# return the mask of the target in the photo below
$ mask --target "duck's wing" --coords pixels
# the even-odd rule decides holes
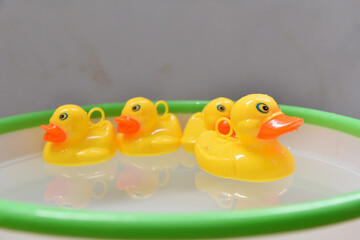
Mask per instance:
[[[176,137],[180,139],[182,135],[181,128],[180,124],[177,117],[173,114],[171,114],[169,113],[159,119],[158,126],[156,132],[160,133],[158,134],[154,133],[153,135],[167,135]]]
[[[99,137],[103,138],[104,137],[109,137],[107,136],[111,135],[111,137],[115,134],[115,130],[113,126],[109,121],[106,120],[101,123],[102,124],[91,126],[89,128],[89,133],[88,131],[89,140],[93,138],[94,139],[98,139]],[[92,137],[94,136],[98,136],[96,138]]]
[[[100,149],[102,148],[107,149],[109,149],[111,153],[116,152],[116,132],[113,126],[109,121],[105,120],[104,122],[99,125],[92,126],[89,128],[88,135],[82,146],[85,150],[88,146],[90,150],[92,146],[95,146]],[[80,150],[84,150],[82,149],[80,148]]]
[[[206,129],[202,114],[200,112],[193,114],[189,120],[188,121],[184,130],[183,136],[181,140],[181,143],[185,151],[190,153],[194,153],[194,146],[196,142],[196,141],[202,132],[206,131]]]
[[[110,149],[98,147],[90,147],[77,152],[76,156],[78,160],[91,163],[91,162],[95,162],[99,163],[104,162],[110,159],[114,156],[115,152],[114,154]]]
[[[198,163],[203,170],[217,176],[225,177],[228,176],[234,176],[236,171],[234,164],[234,159],[240,155],[239,150],[239,140],[231,137],[219,137],[215,131],[204,131],[200,136],[197,141],[195,145],[195,149],[196,157]]]
[[[163,149],[168,148],[172,148],[175,146],[179,147],[180,143],[179,138],[174,137],[170,136],[155,136],[150,142],[151,146],[155,148]]]

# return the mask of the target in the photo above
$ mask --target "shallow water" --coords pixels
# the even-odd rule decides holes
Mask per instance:
[[[196,163],[195,156],[187,153],[180,149],[176,153],[155,157],[130,157],[118,154],[111,160],[105,163],[86,167],[60,167],[47,164],[42,160],[41,150],[44,143],[33,139],[41,139],[43,132],[37,128],[20,131],[0,136],[0,149],[2,153],[0,160],[0,197],[7,200],[26,202],[50,206],[56,206],[68,208],[89,209],[134,212],[182,212],[219,211],[227,209],[239,210],[244,209],[284,205],[326,198],[358,190],[360,183],[360,165],[358,160],[360,151],[360,139],[335,131],[320,127],[305,124],[299,131],[287,135],[281,138],[281,142],[290,149],[295,158],[297,169],[296,173],[287,178],[269,183],[250,183],[219,178],[206,173],[200,169]]]

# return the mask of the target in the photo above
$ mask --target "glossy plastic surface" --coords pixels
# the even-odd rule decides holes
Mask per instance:
[[[51,117],[49,125],[43,125],[40,127],[47,131],[44,136],[44,140],[47,142],[44,148],[43,153],[44,160],[51,164],[62,166],[81,166],[101,163],[109,160],[116,154],[116,133],[111,123],[105,120],[105,114],[101,108],[94,108],[90,110],[88,114],[80,107],[76,105],[65,105],[58,108]],[[91,122],[90,117],[95,111],[99,111],[101,114],[101,120],[95,124]]]
[[[339,210],[342,200],[332,201],[339,212],[330,215],[330,207],[317,211],[317,207],[324,204],[315,201],[329,201],[331,197],[357,190],[360,182],[360,164],[355,157],[359,153],[360,139],[335,131],[306,124],[298,132],[286,135],[280,139],[285,146],[290,149],[297,163],[297,173],[279,181],[264,183],[252,183],[220,178],[205,173],[197,166],[189,169],[181,166],[184,159],[195,160],[195,156],[180,150],[170,154],[151,157],[130,157],[117,153],[112,160],[101,164],[78,167],[59,167],[44,163],[41,155],[42,141],[31,143],[34,137],[41,138],[43,131],[39,128],[28,129],[0,136],[0,144],[3,154],[0,159],[0,176],[1,182],[0,197],[12,202],[13,207],[2,208],[3,224],[13,223],[18,227],[24,229],[24,222],[29,219],[29,227],[43,226],[40,231],[52,232],[55,228],[61,235],[69,234],[69,228],[80,235],[91,237],[97,236],[105,238],[105,233],[111,231],[113,237],[128,236],[134,233],[141,239],[152,237],[157,239],[167,232],[167,239],[173,231],[184,233],[191,238],[204,235],[211,237],[216,231],[211,229],[217,226],[217,232],[231,224],[233,228],[227,234],[247,234],[251,232],[258,234],[269,228],[258,229],[260,223],[278,231],[291,225],[301,229],[307,222],[311,227],[317,225],[320,220],[337,221],[343,213],[350,214],[358,211]],[[69,179],[66,186],[68,190],[60,185],[54,188],[58,197],[45,202],[44,196],[49,190],[48,184],[58,177],[63,177]],[[272,217],[258,216],[251,219],[255,211],[265,212],[264,207],[271,207]],[[24,147],[19,150],[7,143],[19,140]],[[182,127],[191,115],[177,115]],[[33,211],[22,206],[32,203]],[[283,212],[283,217],[275,216],[274,212]],[[210,223],[211,233],[204,230]],[[122,184],[123,190],[117,189],[117,184]],[[97,197],[90,196],[90,189],[94,193]],[[130,167],[137,170],[133,171],[124,170]],[[149,223],[144,223],[143,219],[149,219]],[[300,210],[300,204],[307,204]],[[144,229],[151,229],[151,235]],[[80,184],[86,179],[88,184]],[[102,180],[106,183],[106,192]],[[60,200],[60,196],[64,196],[64,201]],[[32,219],[27,218],[36,213]],[[183,226],[189,222],[188,228]],[[284,222],[278,222],[284,217]],[[232,221],[225,221],[230,217]],[[88,228],[95,229],[89,232]],[[62,170],[57,172],[54,168]],[[21,202],[20,206],[15,202]]]
[[[118,125],[117,131],[119,132],[117,140],[119,151],[123,154],[131,156],[152,156],[170,153],[175,151],[180,147],[181,128],[177,118],[174,114],[170,114],[167,103],[163,101],[159,101],[155,104],[146,98],[139,97],[128,100],[123,109],[121,116],[115,119],[115,121]],[[157,107],[162,104],[165,108],[165,112],[161,116],[158,114]]]
[[[234,103],[233,101],[227,98],[220,97],[213,100],[208,103],[204,108],[202,112],[198,112],[192,115],[188,121],[184,130],[183,136],[181,142],[183,149],[187,152],[191,153],[195,153],[194,148],[196,141],[201,134],[202,133],[207,130],[215,130],[215,125],[218,119],[224,117],[229,119],[231,110]],[[223,122],[219,128],[220,132],[226,134],[229,130],[229,125]]]
[[[281,135],[288,133],[297,129],[304,121],[300,118],[287,116],[282,113],[277,103],[269,96],[261,94],[251,94],[242,98],[235,103],[232,109],[229,122],[231,129],[226,135],[220,133],[218,127],[213,131],[206,131],[201,134],[195,146],[197,160],[201,168],[205,171],[209,173],[220,177],[252,182],[265,182],[277,180],[291,175],[295,170],[295,166],[294,159],[290,151],[280,144],[277,139]],[[238,138],[230,137],[233,129]],[[223,120],[228,119],[219,119],[217,125]]]
[[[360,197],[359,187],[360,166],[357,158],[359,154],[360,120],[311,109],[282,105],[281,108],[287,115],[303,117],[307,123],[298,131],[280,138],[282,144],[291,150],[295,158],[298,169],[294,175],[294,181],[286,192],[280,196],[280,203],[286,206],[236,211],[219,211],[221,208],[209,194],[195,190],[194,177],[191,171],[178,168],[174,171],[170,171],[171,177],[166,185],[158,188],[158,192],[143,201],[132,200],[128,195],[119,193],[114,185],[114,180],[109,184],[107,193],[102,199],[92,199],[87,209],[80,210],[59,208],[54,202],[44,202],[43,195],[46,190],[45,186],[52,178],[43,168],[44,163],[40,153],[43,147],[41,141],[33,141],[34,137],[39,140],[44,133],[37,126],[47,123],[54,110],[32,113],[0,119],[1,161],[1,198],[0,203],[1,215],[0,224],[2,228],[16,229],[27,235],[29,231],[50,234],[73,236],[80,236],[88,238],[133,238],[146,239],[173,238],[175,233],[178,238],[218,238],[246,236],[297,230],[334,223],[359,217]],[[171,112],[182,113],[192,113],[200,111],[208,103],[205,101],[168,101]],[[108,116],[119,116],[123,103],[101,104]],[[178,154],[180,158],[191,155],[185,153],[180,150],[172,154],[162,156],[171,159]],[[327,225],[328,233],[333,229],[349,233],[339,225]],[[182,116],[178,115],[183,127],[190,115]],[[239,182],[235,180],[225,180],[233,182],[234,188]],[[226,179],[217,178],[214,185]],[[225,195],[231,194],[230,188],[224,191]],[[48,239],[49,235],[35,235]],[[84,106],[87,111],[95,106]],[[199,171],[205,174],[195,166],[195,173]],[[30,127],[37,127],[33,129],[20,130]],[[323,236],[316,239],[327,239]],[[23,148],[17,148],[20,143]],[[247,183],[250,188],[253,183]],[[118,154],[120,158],[125,156]]]

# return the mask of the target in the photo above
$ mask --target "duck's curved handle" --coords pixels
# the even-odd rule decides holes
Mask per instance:
[[[210,194],[209,192],[209,195],[213,197],[222,208],[228,209],[232,207],[234,202],[234,198],[232,197],[222,195],[214,194]],[[222,197],[224,198],[221,198]]]
[[[101,116],[101,118],[99,122],[95,123],[94,122],[93,124],[90,119],[90,121],[90,125],[96,127],[94,126],[99,126],[104,122],[105,118],[105,114],[103,110],[104,109],[102,109],[98,107],[94,107],[96,108],[92,108],[89,112],[88,114],[89,120],[90,118],[91,119],[91,115],[95,112],[97,111],[100,112]]]
[[[168,105],[165,101],[161,100],[159,101],[157,101],[155,105],[156,108],[160,105],[162,104],[163,106],[164,104],[165,110],[164,114],[160,116],[159,114],[159,118],[161,119],[165,117],[163,116],[165,116],[169,113],[169,109]]]
[[[218,136],[223,138],[230,137],[233,133],[234,129],[232,124],[230,120],[228,118],[222,117],[218,119],[215,125],[215,130]],[[219,124],[224,121],[228,122],[228,123],[230,127],[229,131],[226,135],[221,133],[219,130]]]
[[[161,182],[159,179],[159,186],[163,186],[166,185],[170,178],[170,175],[168,169],[163,169],[165,170],[161,170],[165,172],[165,177]]]

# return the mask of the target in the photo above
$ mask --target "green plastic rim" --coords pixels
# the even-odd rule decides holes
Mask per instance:
[[[360,191],[321,200],[277,207],[250,210],[191,213],[150,213],[110,212],[83,210],[63,209],[32,204],[0,200],[0,227],[17,230],[66,236],[100,238],[217,238],[247,236],[282,232],[310,228],[325,225],[355,218],[360,216]],[[288,115],[301,117],[309,124],[313,124],[337,130],[360,138],[360,120],[322,111],[291,106],[281,105],[283,112]],[[27,128],[34,127],[47,123],[54,110],[49,110],[4,118],[0,120],[0,134],[16,131]],[[201,110],[209,101],[168,101],[170,112],[177,113],[193,113]],[[104,109],[107,116],[119,116],[124,103],[119,103],[95,105]],[[86,111],[95,106],[85,106]]]

